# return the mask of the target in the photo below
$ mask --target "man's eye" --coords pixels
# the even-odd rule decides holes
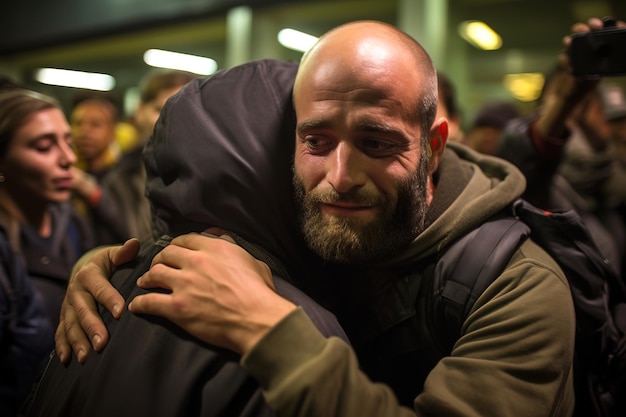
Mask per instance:
[[[380,149],[384,148],[389,145],[374,139],[367,139],[363,141],[363,142],[365,146],[371,149]]]
[[[309,150],[315,152],[323,152],[329,145],[330,141],[321,137],[317,136],[306,136],[303,140]]]
[[[304,142],[306,143],[309,148],[314,148],[318,146],[319,142],[320,141],[316,138],[306,138]]]
[[[362,145],[365,151],[378,153],[379,154],[391,153],[395,151],[396,147],[395,145],[389,142],[375,139],[366,139],[362,141]]]

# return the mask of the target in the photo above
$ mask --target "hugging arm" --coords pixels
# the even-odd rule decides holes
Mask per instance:
[[[130,239],[121,246],[99,247],[92,250],[81,257],[74,267],[69,281],[67,291],[61,308],[59,325],[55,335],[55,348],[61,362],[68,364],[73,351],[79,362],[83,363],[92,347],[97,351],[102,350],[106,344],[109,336],[105,326],[98,312],[97,304],[102,304],[109,310],[114,317],[119,318],[124,304],[124,299],[108,280],[117,267],[132,260],[137,256],[140,247],[138,239]]]
[[[137,285],[143,288],[166,288],[169,293],[153,292],[135,297],[128,309],[134,313],[152,314],[165,317],[205,342],[226,348],[241,354],[247,352],[270,328],[296,308],[294,304],[276,293],[271,270],[265,263],[251,256],[226,235],[220,238],[191,233],[176,238],[153,259],[150,270],[138,280]],[[203,306],[198,311],[194,306]]]

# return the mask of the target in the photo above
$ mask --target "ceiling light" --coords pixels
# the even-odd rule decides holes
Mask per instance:
[[[45,84],[86,89],[102,91],[111,91],[115,86],[115,78],[107,74],[83,72],[79,71],[50,68],[42,68],[35,71],[34,78],[38,81]]]
[[[149,49],[144,53],[143,58],[145,63],[154,67],[180,70],[202,75],[209,75],[213,73],[217,70],[217,62],[210,58],[203,57],[168,51],[153,49]]]
[[[277,37],[280,44],[285,47],[293,50],[301,52],[305,52],[309,49],[314,45],[318,38],[314,36],[293,29],[287,28],[283,29],[279,32]]]
[[[539,98],[545,81],[542,73],[519,73],[515,74],[507,74],[504,79],[504,87],[517,99],[524,102],[530,102]]]
[[[484,22],[478,21],[466,21],[459,24],[458,31],[461,37],[476,47],[485,50],[494,50],[499,49],[502,45],[502,40],[498,33],[496,32]]]

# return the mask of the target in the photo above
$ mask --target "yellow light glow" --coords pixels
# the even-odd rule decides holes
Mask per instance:
[[[143,57],[146,64],[154,67],[180,70],[202,75],[209,75],[213,73],[217,70],[217,62],[210,58],[203,57],[175,52],[156,49],[150,49],[145,52]]]
[[[286,28],[279,31],[277,36],[279,43],[286,48],[301,52],[305,52],[309,49],[314,45],[318,38],[312,35],[307,34],[293,29]]]
[[[50,68],[42,68],[35,71],[34,78],[39,82],[50,85],[87,89],[101,91],[111,91],[115,86],[115,78],[108,74],[94,73],[62,69]]]
[[[460,36],[474,46],[484,50],[498,50],[502,45],[502,37],[485,23],[480,21],[466,21],[459,24],[458,31]]]
[[[504,79],[504,86],[516,99],[525,102],[530,102],[539,98],[545,81],[544,76],[540,73],[519,73],[517,74],[507,74]]]

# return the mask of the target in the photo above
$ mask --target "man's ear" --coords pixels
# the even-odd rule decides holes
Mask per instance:
[[[431,151],[431,154],[429,166],[429,172],[432,174],[437,169],[443,154],[447,141],[449,132],[448,121],[444,118],[438,118],[432,126],[429,135],[429,143]]]

